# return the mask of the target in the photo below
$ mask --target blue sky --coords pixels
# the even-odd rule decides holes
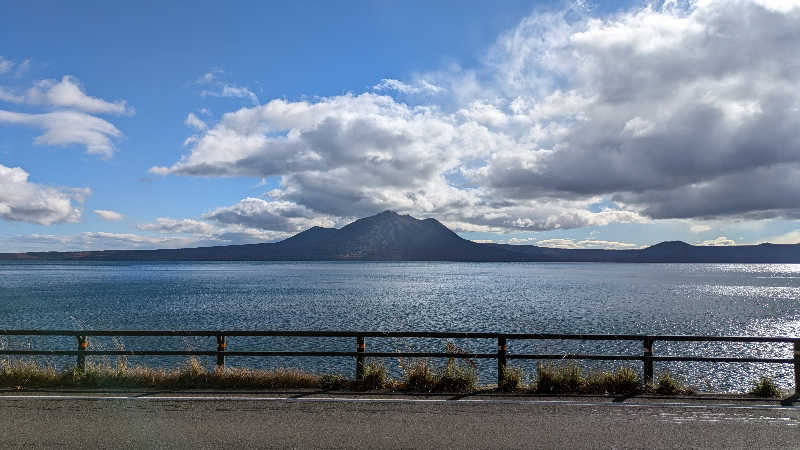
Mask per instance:
[[[138,4],[38,2],[5,4],[0,19],[0,251],[173,247],[275,241],[314,225],[335,226],[387,209],[440,220],[469,239],[568,247],[632,248],[667,240],[721,244],[800,241],[800,164],[800,141],[794,134],[800,118],[796,42],[800,25],[800,7],[792,2],[762,1],[702,2],[503,2],[501,8],[487,2],[336,2],[246,3]]]

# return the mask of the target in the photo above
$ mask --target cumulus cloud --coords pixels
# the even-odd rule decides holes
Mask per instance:
[[[571,24],[561,16],[531,17],[501,40],[496,55],[501,90],[525,98],[542,86],[559,82],[575,97],[582,99],[580,114],[567,111],[557,120],[565,126],[535,136],[537,145],[500,155],[474,175],[484,184],[489,184],[515,197],[558,196],[607,194],[650,217],[659,218],[751,215],[755,212],[773,217],[792,213],[780,199],[762,209],[758,204],[761,189],[751,189],[745,197],[724,201],[723,195],[702,198],[702,192],[720,193],[745,180],[757,178],[770,185],[781,180],[769,177],[766,171],[793,171],[775,165],[797,166],[800,138],[791,130],[800,118],[799,96],[787,93],[798,78],[790,68],[800,63],[793,41],[800,37],[800,15],[775,13],[756,3],[744,1],[724,2],[707,1],[694,4],[688,10],[643,8],[605,19],[590,19]],[[698,192],[691,207],[680,201],[687,192]],[[553,125],[552,121],[537,120],[535,126]],[[526,31],[544,30],[543,37]],[[767,191],[777,191],[779,186],[766,186]]]
[[[231,206],[218,208],[208,213],[203,217],[225,224],[236,224],[259,229],[290,232],[301,231],[315,225],[322,226],[332,226],[335,222],[331,220],[319,217],[313,211],[306,207],[292,202],[284,201],[268,201],[257,198],[246,198]]]
[[[119,221],[123,219],[124,215],[115,211],[109,210],[96,209],[96,210],[92,211],[104,220],[111,221]]]
[[[112,138],[119,138],[122,134],[114,125],[98,117],[75,111],[61,111],[38,114],[23,113],[0,110],[0,123],[19,124],[43,129],[44,133],[34,140],[34,144],[64,146],[73,144],[85,146],[88,154],[98,154],[104,157],[111,157],[114,152]]]
[[[205,176],[250,176],[260,178],[282,175],[281,187],[270,193],[277,200],[294,203],[322,215],[341,217],[363,216],[387,209],[439,217],[447,222],[465,222],[478,225],[537,230],[643,220],[631,211],[590,211],[586,207],[598,198],[572,200],[546,199],[515,201],[498,200],[491,191],[477,186],[466,188],[454,186],[448,178],[460,176],[462,161],[490,157],[491,152],[517,144],[503,135],[491,133],[484,124],[458,119],[465,114],[444,115],[429,107],[414,107],[397,102],[390,97],[367,93],[326,98],[313,103],[274,100],[262,106],[243,109],[224,115],[220,121],[192,142],[191,152],[172,166],[151,168],[151,173]],[[244,224],[252,224],[246,218],[225,209],[228,221],[236,217]],[[286,222],[272,221],[270,226],[285,230]],[[272,213],[256,219],[263,224],[273,219]]]
[[[26,91],[16,91],[0,85],[0,101],[41,106],[52,111],[43,113],[26,113],[0,109],[0,123],[25,125],[43,129],[45,133],[35,139],[34,144],[63,146],[75,144],[85,146],[88,153],[101,155],[106,158],[112,156],[115,150],[112,140],[120,138],[122,134],[113,124],[94,115],[103,113],[120,114],[133,114],[134,110],[123,100],[111,102],[87,95],[76,78],[66,75],[60,81],[52,80],[42,80]]]
[[[28,180],[29,174],[21,168],[17,167],[12,168],[0,165],[0,218],[7,220],[34,223],[42,225],[50,225],[55,223],[78,222],[81,217],[82,211],[79,205],[91,191],[85,188],[57,188],[33,183]]]
[[[276,100],[228,113],[188,142],[189,152],[171,166],[151,168],[151,173],[220,177],[281,177],[272,199],[304,207],[321,217],[362,216],[386,209],[439,218],[460,231],[546,230],[659,219],[800,217],[800,153],[798,80],[800,25],[798,10],[756,0],[708,1],[638,7],[599,19],[580,12],[534,14],[500,37],[486,57],[486,66],[469,71],[446,69],[407,82],[385,78],[370,92],[299,101]],[[284,219],[224,209],[223,220],[286,230]],[[402,103],[391,94],[437,93],[425,103]],[[616,206],[600,210],[595,205],[611,203]],[[213,74],[207,82],[220,83]]]

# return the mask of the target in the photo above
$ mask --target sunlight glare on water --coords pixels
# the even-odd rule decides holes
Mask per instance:
[[[0,328],[78,329],[194,329],[460,331],[574,333],[740,335],[797,335],[800,331],[800,265],[649,264],[553,263],[308,262],[8,263],[0,264]],[[760,374],[775,376],[784,387],[791,382],[791,365],[670,363],[656,366],[679,374],[702,389],[746,390]],[[786,345],[671,343],[656,343],[656,354],[753,355],[789,358],[792,350]],[[639,342],[510,342],[510,352],[564,352],[640,354]],[[351,339],[238,339],[230,339],[228,349],[312,349],[351,350]],[[95,338],[93,346],[136,348],[213,349],[213,344],[200,338],[162,340],[126,338],[116,343]],[[261,366],[290,365],[317,371],[351,372],[352,360],[294,359],[283,361],[244,358],[230,363]],[[369,349],[391,351],[407,349],[442,350],[442,341],[408,340],[368,341]],[[485,341],[455,342],[472,351],[491,351],[495,343]],[[493,361],[480,362],[482,381],[493,380]],[[40,345],[41,341],[8,340],[7,346]],[[176,364],[175,360],[157,359],[158,364]],[[531,362],[525,368],[530,375],[536,368]],[[73,345],[51,339],[52,345]],[[396,361],[387,360],[397,375]]]

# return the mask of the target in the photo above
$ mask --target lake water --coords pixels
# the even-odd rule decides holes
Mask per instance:
[[[536,263],[353,262],[283,262],[33,263],[0,263],[0,328],[51,329],[176,329],[450,331],[736,335],[800,335],[800,265]],[[700,389],[743,391],[761,374],[773,376],[784,386],[791,386],[791,365],[679,363],[656,363],[656,372],[669,369]],[[655,354],[746,355],[791,358],[790,345],[657,343]],[[323,349],[353,351],[354,339],[229,338],[228,350],[256,350]],[[641,342],[511,342],[509,352],[580,352],[641,354]],[[177,349],[215,350],[214,338],[125,338],[118,340],[91,338],[92,349],[139,349],[159,347]],[[228,358],[228,364],[263,367],[292,366],[320,372],[337,371],[351,376],[354,364],[350,358],[331,359],[293,358],[288,360]],[[418,349],[444,351],[443,341],[411,339],[367,340],[368,350],[387,351]],[[40,348],[46,346],[74,349],[72,338],[0,338],[0,345],[9,348]],[[493,352],[495,341],[454,341],[466,351]],[[479,362],[482,382],[492,382],[494,360]],[[181,358],[131,359],[149,364],[178,365]],[[385,364],[399,376],[398,362],[387,358]],[[528,375],[535,372],[534,361],[524,366]],[[71,361],[56,359],[52,362],[60,366]]]

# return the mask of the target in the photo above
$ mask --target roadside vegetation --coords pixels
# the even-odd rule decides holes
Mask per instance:
[[[783,391],[779,388],[771,378],[767,377],[761,377],[758,382],[757,381],[751,390],[750,394],[755,396],[762,397],[779,397],[783,395]]]
[[[443,393],[498,392],[550,395],[573,394],[598,395],[631,395],[644,394],[667,395],[689,395],[697,392],[677,377],[667,372],[658,375],[653,385],[644,386],[637,370],[624,366],[612,370],[587,371],[575,363],[558,364],[542,363],[538,365],[535,380],[527,382],[523,368],[508,366],[503,372],[499,385],[478,386],[477,367],[470,359],[452,358],[442,364],[436,364],[426,359],[400,360],[401,380],[393,379],[382,361],[366,361],[363,378],[357,381],[335,373],[319,375],[292,368],[280,368],[268,370],[228,367],[209,370],[195,358],[191,358],[179,367],[168,369],[128,365],[125,359],[118,360],[116,364],[102,363],[87,363],[85,370],[71,369],[60,370],[29,360],[0,359],[0,388],[22,389],[39,388],[140,388],[163,389],[268,389],[303,388],[339,391],[345,390],[364,391],[376,390],[424,393]],[[779,397],[785,394],[771,378],[761,377],[748,394],[763,397]]]

